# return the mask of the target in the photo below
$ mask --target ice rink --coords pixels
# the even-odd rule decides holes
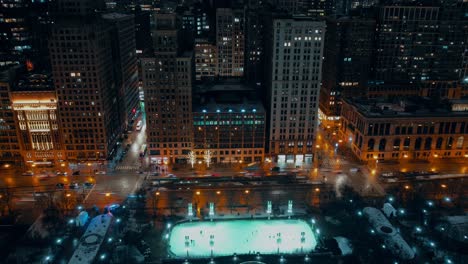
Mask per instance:
[[[315,249],[317,243],[313,233],[312,227],[303,220],[297,220],[286,219],[282,220],[232,220],[213,222],[188,222],[180,224],[174,226],[170,233],[169,240],[169,249],[171,253],[177,257],[187,257],[187,252],[190,257],[199,257],[210,256],[212,249],[215,256],[227,256],[235,254],[253,254],[257,252],[261,254],[290,253],[296,253],[309,252]]]

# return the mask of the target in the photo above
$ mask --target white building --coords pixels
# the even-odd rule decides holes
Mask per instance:
[[[271,63],[268,75],[270,99],[270,154],[280,164],[285,162],[300,165],[304,163],[312,164],[318,116],[318,104],[321,81],[321,73],[325,27],[325,22],[317,21],[303,17],[294,17],[285,19],[273,19],[271,42],[272,46],[270,51]]]

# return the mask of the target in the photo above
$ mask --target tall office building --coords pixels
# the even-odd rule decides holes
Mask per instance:
[[[195,57],[195,74],[196,80],[201,80],[205,78],[213,78],[217,76],[218,70],[218,58],[216,45],[212,44],[208,39],[203,39],[199,38],[195,40],[195,45],[194,49]]]
[[[52,29],[49,45],[54,83],[57,94],[59,115],[66,153],[67,161],[103,160],[112,158],[116,151],[118,139],[121,135],[123,125],[119,116],[119,88],[115,78],[112,37],[113,25],[107,21],[102,19],[96,10],[102,10],[103,2],[89,0],[85,1],[69,0],[60,0],[58,4],[59,17]]]
[[[267,5],[255,4],[248,5],[245,10],[245,62],[245,67],[244,74],[247,81],[252,84],[261,85],[264,80],[264,70],[265,56],[264,52],[265,38],[265,21],[268,21],[271,11],[267,9]]]
[[[183,162],[193,145],[192,122],[192,96],[193,58],[192,53],[179,51],[175,14],[154,13],[154,28],[152,29],[154,56],[141,59],[143,88],[145,93],[146,127],[147,142],[151,163],[166,163]]]
[[[218,75],[224,77],[242,77],[244,73],[244,11],[241,9],[218,8],[216,11],[216,41],[218,52]]]
[[[429,5],[416,5],[404,2],[391,5],[382,6],[379,11],[377,27],[376,67],[375,72],[375,80],[387,83],[414,83],[437,80],[441,81],[458,79],[462,60],[462,54],[466,44],[467,28],[466,23],[467,19],[463,10],[468,3],[464,4],[460,1],[452,1],[448,3]]]
[[[25,64],[26,62],[30,70],[33,67],[43,67],[47,68],[47,38],[44,37],[47,33],[52,21],[49,10],[50,0],[36,1],[5,0],[1,2],[0,21],[0,66],[4,66],[10,64]]]
[[[271,38],[268,42],[272,45],[267,56],[270,60],[268,81],[270,103],[270,129],[269,133],[270,145],[269,153],[280,163],[286,162],[299,164],[312,162],[314,150],[316,130],[318,123],[318,108],[321,78],[324,35],[326,26],[325,22],[303,17],[292,17],[294,18],[273,19]]]
[[[134,10],[135,24],[135,35],[137,54],[143,54],[150,51],[152,48],[150,28],[150,12],[146,11],[142,11],[140,5],[136,5]]]
[[[374,46],[375,28],[375,20],[361,17],[343,17],[338,19],[327,19],[327,32],[325,36],[325,44],[323,68],[323,80],[320,92],[320,117],[323,123],[336,121],[340,115],[340,111],[341,98],[360,96],[364,95],[367,91],[367,85],[371,72]]]
[[[103,19],[112,25],[111,39],[114,75],[115,84],[118,91],[119,115],[122,123],[126,128],[135,117],[140,108],[138,97],[138,75],[136,51],[135,30],[134,18],[133,15],[114,13],[102,15]]]
[[[16,65],[12,65],[0,67],[0,165],[3,166],[8,167],[14,164],[22,164],[22,158],[20,152],[20,146],[18,140],[16,129],[14,114],[11,104],[10,92],[17,76],[20,66]]]
[[[324,17],[329,16],[335,14],[336,10],[336,4],[337,0],[273,0],[273,3],[280,9],[286,10],[289,14],[301,14],[316,17]]]

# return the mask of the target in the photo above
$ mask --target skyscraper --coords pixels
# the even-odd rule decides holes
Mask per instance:
[[[323,80],[322,87],[320,91],[320,115],[324,123],[336,121],[339,117],[340,111],[341,98],[364,95],[367,91],[367,85],[371,72],[373,55],[375,31],[375,20],[362,17],[344,17],[337,19],[331,18],[327,20],[327,32],[325,36],[325,44],[323,68]]]
[[[136,51],[135,30],[134,18],[133,15],[129,15],[116,13],[112,13],[101,16],[112,25],[111,39],[114,75],[114,80],[118,91],[119,113],[121,120],[121,122],[125,127],[129,125],[136,115],[140,108],[138,97],[138,75]]]
[[[112,158],[116,151],[118,139],[121,135],[123,126],[119,114],[119,92],[120,88],[115,80],[114,60],[111,35],[113,31],[112,24],[102,19],[96,10],[100,10],[103,2],[88,0],[89,1],[63,0],[58,2],[60,16],[52,29],[49,45],[54,83],[57,94],[59,115],[66,153],[66,159],[70,161],[101,160]]]
[[[270,153],[280,163],[284,162],[300,164],[312,162],[317,124],[319,92],[320,92],[324,35],[326,26],[324,21],[316,21],[305,17],[294,17],[273,19],[271,38],[268,42],[272,45],[267,56],[270,60],[268,82],[270,101],[270,129],[269,133],[270,145]]]
[[[6,165],[8,166],[22,162],[20,151],[20,147],[17,136],[15,123],[14,112],[11,106],[10,92],[14,83],[16,78],[16,74],[21,66],[15,65],[6,66],[0,67],[0,165]]]
[[[463,10],[468,4],[460,1],[448,1],[451,3],[420,5],[404,2],[380,7],[377,28],[376,66],[375,79],[387,83],[415,83],[436,80],[442,81],[449,80],[458,80],[462,59],[462,54],[466,44],[467,28],[466,23],[467,19]]]
[[[244,72],[244,13],[242,9],[220,8],[216,10],[216,41],[218,52],[218,68],[219,76],[226,77],[232,76],[233,77],[239,77],[243,76]]]
[[[192,125],[192,100],[193,54],[189,52],[183,52],[179,50],[176,25],[176,18],[175,14],[154,13],[154,27],[152,31],[154,50],[154,56],[141,59],[143,88],[145,93],[145,106],[147,122],[146,133],[149,153],[151,158],[151,162],[160,164],[165,163],[183,162],[186,158],[186,154],[191,150],[193,142]]]

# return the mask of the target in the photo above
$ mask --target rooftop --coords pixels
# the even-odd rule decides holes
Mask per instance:
[[[265,113],[265,110],[262,104],[256,95],[256,91],[251,87],[244,84],[236,80],[226,80],[224,81],[211,83],[197,87],[197,92],[194,97],[193,108],[193,112],[204,112],[213,113],[232,112],[236,113],[243,112],[248,112],[253,111],[259,113]]]
[[[468,111],[453,111],[451,106],[455,103],[447,100],[445,101],[438,101],[425,97],[407,97],[405,98],[398,98],[390,99],[386,98],[364,99],[360,98],[350,99],[343,99],[346,103],[355,107],[363,116],[371,118],[394,118],[417,117],[468,117]]]

